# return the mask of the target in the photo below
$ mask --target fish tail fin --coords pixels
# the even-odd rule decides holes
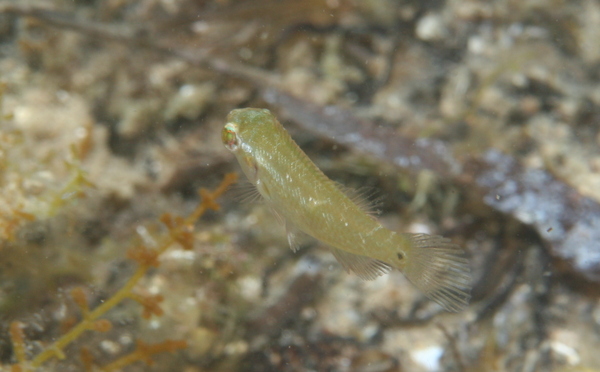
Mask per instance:
[[[457,245],[452,243],[449,239],[438,236],[423,234],[401,234],[410,241],[411,249],[406,252],[406,259],[400,267],[403,274],[420,290],[428,297],[448,311],[457,312],[467,307],[470,299],[471,277],[469,261],[464,255],[464,251]]]

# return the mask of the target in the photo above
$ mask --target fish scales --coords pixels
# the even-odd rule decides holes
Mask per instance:
[[[395,268],[402,272],[414,285],[447,310],[458,311],[467,306],[470,298],[470,264],[459,247],[443,237],[421,234],[399,233],[387,229],[358,205],[340,186],[328,178],[303,152],[273,115],[267,109],[234,109],[228,116],[222,135],[224,146],[234,153],[243,171],[269,206],[284,222],[291,248],[296,251],[295,237],[299,230],[329,245],[336,258],[348,272],[352,272],[367,280],[373,279]]]

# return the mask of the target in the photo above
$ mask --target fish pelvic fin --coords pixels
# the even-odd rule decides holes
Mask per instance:
[[[302,240],[309,235],[305,233],[288,220],[284,218],[284,223],[287,237],[290,247],[293,252],[297,252],[300,248]]]
[[[391,266],[379,260],[365,256],[353,254],[337,248],[331,247],[331,250],[334,256],[347,272],[352,272],[364,280],[373,280],[387,273],[392,270]]]
[[[452,312],[459,312],[468,306],[471,295],[471,275],[469,261],[464,255],[464,251],[457,245],[452,243],[449,239],[443,237],[424,234],[401,234],[411,242],[411,249],[407,251],[402,263],[398,266],[403,274],[420,290],[428,297],[440,305],[446,310]]]

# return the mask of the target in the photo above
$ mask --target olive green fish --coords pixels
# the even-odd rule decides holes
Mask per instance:
[[[458,311],[466,307],[470,298],[470,276],[469,261],[463,255],[463,250],[446,238],[424,234],[399,233],[386,229],[372,216],[365,211],[344,188],[324,175],[297,145],[269,110],[248,108],[232,110],[222,131],[222,139],[225,147],[234,153],[244,172],[270,207],[284,220],[290,245],[293,251],[297,250],[296,234],[299,230],[329,245],[334,256],[345,269],[366,280],[371,280],[396,268],[430,298],[449,311]]]

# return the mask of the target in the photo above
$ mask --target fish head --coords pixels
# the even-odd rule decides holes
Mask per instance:
[[[235,155],[242,169],[251,182],[256,183],[258,167],[255,151],[257,144],[264,144],[264,140],[269,137],[276,123],[275,117],[266,109],[245,108],[232,110],[228,117],[225,125],[222,131],[222,141],[225,147]]]

